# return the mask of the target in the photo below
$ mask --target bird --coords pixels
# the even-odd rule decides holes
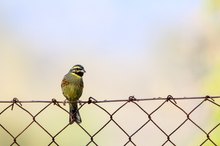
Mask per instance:
[[[73,124],[75,122],[79,124],[82,122],[78,109],[77,102],[81,96],[83,91],[84,84],[83,82],[83,78],[82,78],[85,72],[86,72],[83,66],[79,64],[75,65],[74,65],[64,77],[61,83],[61,86],[62,92],[65,97],[69,102],[69,124]]]

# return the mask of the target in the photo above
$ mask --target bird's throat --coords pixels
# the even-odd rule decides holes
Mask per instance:
[[[82,77],[84,73],[82,72],[78,72],[76,73],[71,73],[76,76]]]

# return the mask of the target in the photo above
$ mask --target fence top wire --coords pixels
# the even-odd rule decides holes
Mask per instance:
[[[195,97],[197,96],[189,97],[174,97],[171,95],[166,96],[168,97],[158,97],[140,98],[136,98],[133,96],[129,96],[128,99],[124,99],[106,100],[96,100],[95,98],[91,97],[88,98],[88,100],[81,100],[75,101],[80,104],[81,102],[82,104],[89,103],[87,104],[94,103],[101,103],[118,102],[131,102],[135,101],[139,102],[144,101],[154,101],[156,100],[169,101],[171,100],[176,103],[176,100],[189,100],[206,99],[212,99],[210,100],[214,101],[214,99],[219,99],[220,97],[220,96],[211,96],[207,95],[205,96],[201,96]],[[19,100],[16,97],[12,99],[14,100],[0,100],[0,103],[52,103],[50,102],[59,103],[68,103],[70,102],[66,100],[62,101],[58,101],[54,98],[51,99],[53,100]]]

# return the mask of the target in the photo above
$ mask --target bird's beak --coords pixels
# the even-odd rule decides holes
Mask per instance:
[[[82,72],[85,73],[87,72],[83,69]]]

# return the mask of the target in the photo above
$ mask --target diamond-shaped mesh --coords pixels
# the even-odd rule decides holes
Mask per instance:
[[[78,101],[82,119],[82,123],[70,125],[68,122],[69,111],[68,113],[68,103],[61,101],[57,101],[53,99],[50,101],[19,101],[16,97],[11,101],[0,101],[0,145],[11,145],[15,146],[24,145],[40,146],[41,145],[81,145],[94,146],[103,145],[107,146],[118,145],[130,146],[161,145],[176,145],[180,146],[191,145],[215,146],[220,145],[220,96],[190,97],[173,98],[170,94],[165,98],[153,98],[137,99],[132,96],[124,100],[108,100],[98,101],[91,97],[86,101]]]

